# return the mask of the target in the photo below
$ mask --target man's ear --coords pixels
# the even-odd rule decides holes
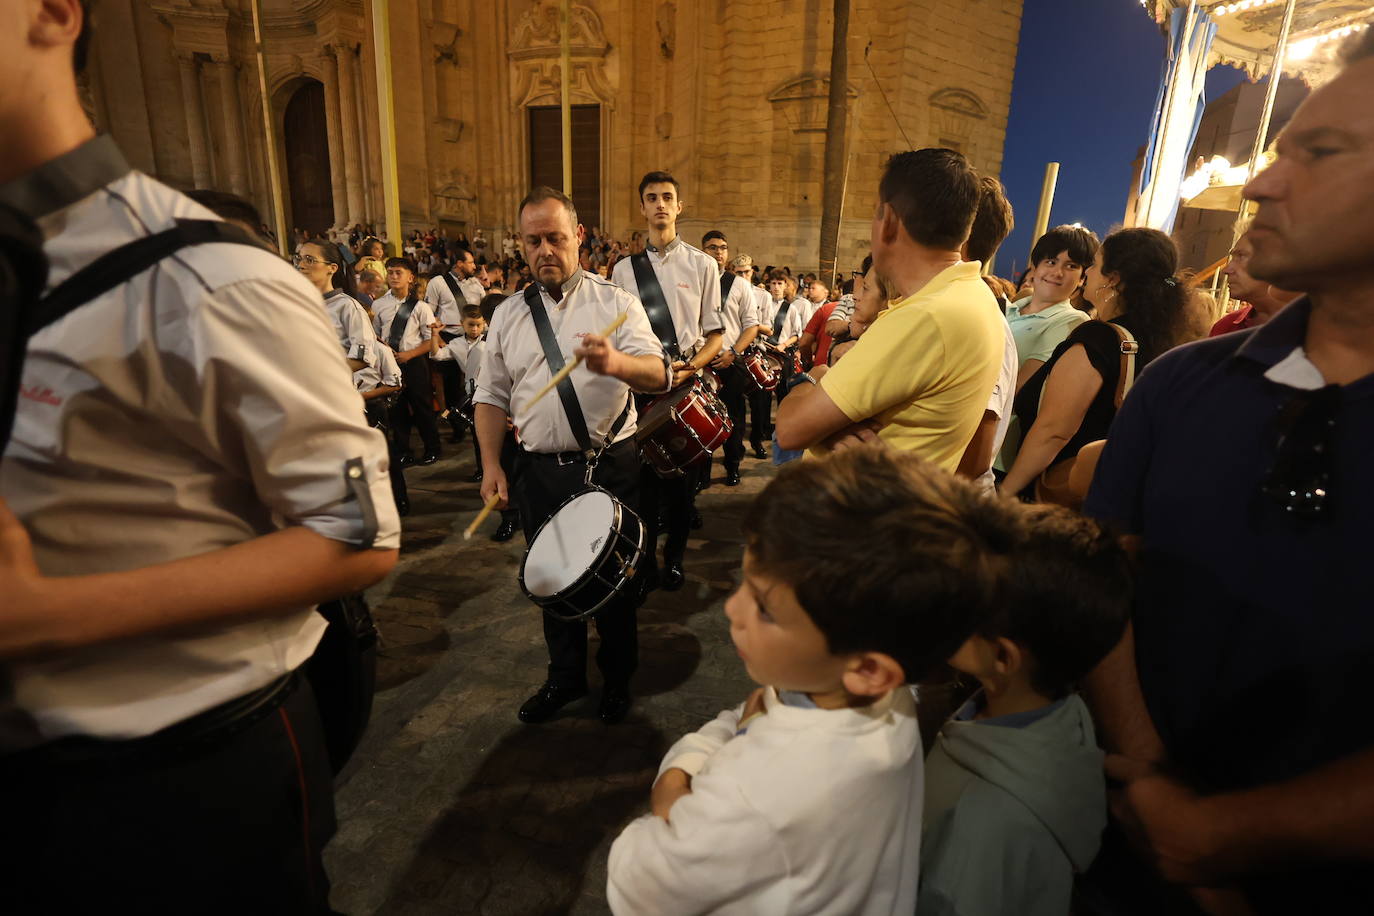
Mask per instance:
[[[1015,643],[1004,637],[997,637],[994,644],[995,648],[994,666],[997,673],[1005,677],[1011,677],[1018,673],[1023,667],[1025,663],[1025,657],[1020,647]]]
[[[907,681],[901,664],[887,654],[878,652],[861,652],[854,656],[842,679],[845,689],[851,694],[858,696],[879,697],[902,685]]]
[[[901,231],[901,222],[893,208],[887,202],[880,202],[878,215],[879,223],[879,235],[884,245],[889,247],[896,243]]]
[[[586,230],[583,224],[579,223],[576,227],[575,234],[579,249],[586,238]]]

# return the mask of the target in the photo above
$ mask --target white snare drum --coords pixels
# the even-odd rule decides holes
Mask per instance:
[[[591,616],[630,585],[644,550],[645,531],[639,516],[605,490],[595,487],[567,498],[540,527],[528,547],[519,574],[519,583],[526,596],[556,618],[572,621]]]

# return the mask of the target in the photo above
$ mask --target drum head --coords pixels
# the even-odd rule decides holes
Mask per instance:
[[[611,496],[604,491],[593,490],[575,496],[558,508],[539,530],[526,555],[521,572],[524,587],[534,597],[551,597],[571,587],[593,567],[600,556],[614,527],[615,505]]]

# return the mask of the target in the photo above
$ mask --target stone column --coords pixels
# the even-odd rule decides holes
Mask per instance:
[[[357,118],[357,108],[355,75],[356,65],[351,48],[342,48],[337,50],[338,76],[338,88],[342,146],[347,204],[347,226],[365,222],[363,200],[362,170],[359,160],[359,126]]]
[[[179,54],[177,58],[180,71],[180,77],[187,122],[189,145],[195,187],[201,189],[211,187],[212,181],[202,94],[197,63],[192,54]]]
[[[227,167],[230,190],[235,194],[246,197],[248,193],[246,182],[245,158],[243,144],[244,126],[238,99],[237,83],[233,63],[227,59],[216,62],[220,83],[220,92],[225,144],[226,148],[224,159]]]
[[[340,109],[338,65],[335,49],[327,47],[322,56],[326,102],[326,113],[327,135],[333,207],[334,212],[333,221],[335,228],[349,229],[352,224],[347,222],[346,178],[343,158],[342,131],[340,121]]]

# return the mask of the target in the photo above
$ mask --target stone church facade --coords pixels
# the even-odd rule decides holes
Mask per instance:
[[[829,0],[575,0],[571,9],[574,198],[584,221],[622,239],[643,226],[635,198],[638,178],[651,169],[668,169],[683,183],[682,236],[695,243],[707,228],[723,228],[735,247],[771,264],[814,265],[818,259],[832,20]],[[391,38],[402,226],[499,233],[514,225],[516,203],[533,182],[560,184],[558,3],[554,0],[390,0]],[[135,166],[179,188],[211,187],[240,193],[270,213],[267,155],[249,0],[97,0],[97,29],[87,87],[96,126],[113,134]],[[868,244],[869,223],[883,161],[894,151],[932,145],[957,147],[990,175],[1000,170],[1021,14],[1021,0],[851,0],[846,193],[839,239],[840,265],[855,266]],[[375,45],[364,0],[263,0],[268,104],[275,125],[287,223],[313,229],[383,221]]]

